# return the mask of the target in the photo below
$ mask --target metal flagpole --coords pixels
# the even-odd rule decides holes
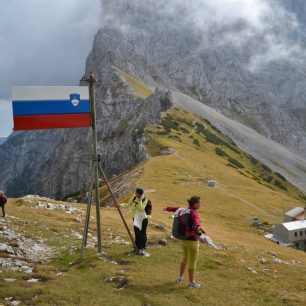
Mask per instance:
[[[112,190],[105,174],[100,164],[99,165],[99,169],[106,184],[114,202],[116,207],[123,222],[126,229],[131,240],[135,250],[137,251],[135,252],[139,252],[139,251],[134,240],[129,228],[121,211],[120,206],[117,201]]]
[[[102,252],[101,232],[100,215],[100,207],[99,184],[99,172],[98,174],[99,168],[99,159],[97,151],[97,140],[96,117],[96,111],[95,94],[94,87],[96,80],[94,75],[91,71],[90,73],[88,81],[89,85],[89,94],[91,105],[92,126],[93,142],[93,159],[94,167],[95,187],[95,191],[96,213],[96,225],[97,235],[98,249],[98,253]]]

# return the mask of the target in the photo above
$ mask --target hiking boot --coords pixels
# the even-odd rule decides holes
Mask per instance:
[[[188,288],[193,289],[197,289],[202,288],[202,286],[194,281],[192,282],[190,282],[188,286]]]
[[[140,254],[145,257],[149,257],[150,255],[145,249],[141,249],[143,250],[140,250]]]
[[[183,277],[179,277],[176,279],[176,283],[181,284],[182,284],[184,280],[183,281]]]

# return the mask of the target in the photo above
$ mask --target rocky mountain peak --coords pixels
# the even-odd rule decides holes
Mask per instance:
[[[298,13],[299,2],[293,1],[295,5],[290,6],[288,1],[258,1],[259,5],[251,8],[248,1],[239,2],[241,7],[229,2],[222,8],[219,1],[197,0],[188,1],[178,0],[173,1],[103,0],[102,5],[104,14],[103,25],[95,37],[92,49],[87,59],[85,74],[92,70],[98,78],[96,92],[97,104],[99,149],[108,175],[112,176],[132,167],[148,157],[143,147],[142,132],[145,126],[158,122],[160,114],[176,102],[169,92],[179,92],[219,112],[233,120],[251,128],[266,137],[283,145],[292,152],[287,157],[293,165],[295,156],[299,166],[306,156],[306,132],[305,128],[306,94],[306,75],[303,68],[306,63],[302,50],[306,42],[303,23],[299,22],[303,9]],[[0,148],[0,159],[5,161],[0,178],[0,189],[6,188],[11,195],[21,195],[27,193],[36,193],[47,196],[60,197],[87,187],[91,150],[89,130],[42,131],[13,134]],[[247,152],[256,151],[265,161],[273,159],[273,150],[260,154],[253,144]],[[285,175],[293,169],[282,164],[275,169]],[[300,166],[295,180],[303,176],[304,170]],[[179,103],[189,109],[188,98]],[[282,150],[282,159],[286,165],[286,150]],[[233,138],[238,134],[227,129]],[[239,143],[246,143],[239,135]]]

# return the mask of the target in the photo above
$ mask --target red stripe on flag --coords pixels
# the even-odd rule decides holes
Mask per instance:
[[[14,131],[23,130],[32,130],[47,129],[70,128],[91,127],[91,118],[90,114],[59,114],[55,115],[42,115],[20,116],[14,116]]]

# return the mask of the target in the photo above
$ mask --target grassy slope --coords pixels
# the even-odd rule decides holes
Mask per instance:
[[[147,147],[155,157],[145,163],[136,184],[155,192],[148,193],[154,204],[154,211],[149,230],[149,242],[156,241],[161,238],[167,238],[169,242],[167,247],[150,247],[151,257],[147,259],[126,255],[132,246],[111,244],[109,240],[109,230],[128,239],[114,208],[103,208],[101,212],[105,252],[120,265],[101,261],[90,248],[87,252],[85,260],[81,263],[77,260],[78,252],[73,248],[79,246],[80,241],[65,237],[64,233],[75,231],[81,232],[82,224],[75,222],[75,216],[59,212],[31,209],[26,205],[17,205],[13,200],[8,206],[8,214],[27,220],[27,224],[8,219],[30,236],[36,231],[51,244],[57,247],[65,247],[72,252],[62,250],[62,255],[47,266],[38,264],[35,273],[47,279],[47,283],[23,283],[22,275],[4,271],[0,277],[17,276],[19,280],[14,283],[0,282],[0,297],[14,296],[30,305],[306,305],[306,280],[305,253],[281,247],[268,241],[256,230],[249,225],[251,217],[255,215],[268,223],[281,221],[283,211],[295,205],[302,205],[300,192],[283,180],[282,185],[287,191],[274,185],[274,181],[278,180],[278,176],[250,158],[201,119],[181,110],[172,110],[170,116],[165,116],[162,126],[149,128],[147,134],[151,139]],[[174,283],[181,254],[179,241],[168,239],[171,227],[172,217],[161,210],[167,205],[176,204],[184,206],[186,198],[196,193],[204,199],[200,213],[204,226],[216,242],[227,247],[223,252],[201,246],[198,268],[198,280],[204,284],[204,289],[196,291],[189,290]],[[103,278],[120,273],[127,275],[130,285],[126,290],[116,290],[112,284],[103,284]],[[279,265],[272,263],[271,252],[277,254],[279,258],[286,260],[299,259],[304,264],[286,265]],[[229,157],[216,155],[215,148],[218,147],[245,167],[237,170],[228,164]],[[218,188],[207,188],[204,179],[207,167],[208,177],[218,180]],[[176,154],[160,157],[157,152],[166,147],[171,147],[177,150]],[[155,222],[167,224],[167,232],[158,230],[151,224]],[[222,144],[216,145],[208,141],[204,134],[215,143],[217,138],[206,132],[209,131],[222,140]],[[258,262],[258,256],[264,257],[269,261],[265,266]],[[95,226],[92,218],[89,232],[94,233]],[[272,176],[273,180],[269,183],[261,178]],[[125,217],[130,220],[129,210],[124,210]],[[254,268],[258,273],[253,275],[248,267]],[[63,270],[63,276],[55,276],[59,270]],[[56,229],[60,235],[53,234]],[[200,126],[205,126],[206,133]]]
[[[137,96],[137,97],[145,99],[153,93],[153,90],[138,79],[137,77],[127,73],[119,69],[115,68],[117,72],[124,81],[131,87],[133,95]]]

